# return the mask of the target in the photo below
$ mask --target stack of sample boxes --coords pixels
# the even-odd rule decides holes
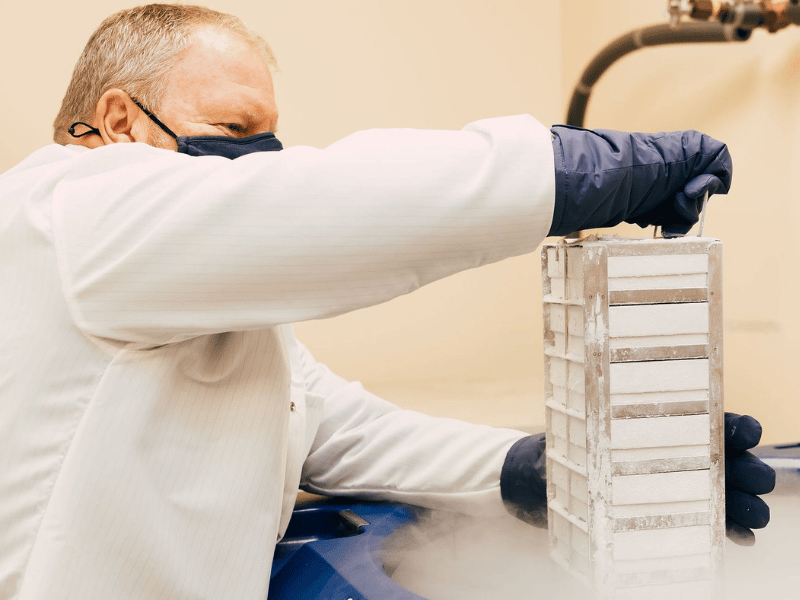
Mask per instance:
[[[713,598],[718,591],[715,576],[720,568],[725,537],[722,378],[721,242],[707,238],[637,240],[593,237],[577,242],[545,245],[542,252],[543,268],[546,420],[547,426],[548,524],[552,559],[590,586],[600,598]]]

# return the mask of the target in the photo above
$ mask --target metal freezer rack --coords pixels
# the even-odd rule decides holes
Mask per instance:
[[[711,597],[717,592],[713,577],[721,565],[725,535],[722,384],[721,242],[708,238],[641,240],[593,237],[571,244],[563,242],[543,246],[543,270],[548,512],[550,546],[553,559],[604,598],[640,598],[645,585],[650,599],[687,592],[693,597]]]

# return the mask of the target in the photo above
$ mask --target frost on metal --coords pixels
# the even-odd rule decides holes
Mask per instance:
[[[571,244],[563,242],[543,246],[543,269],[548,518],[552,558],[605,599],[650,598],[712,598],[717,593],[715,577],[721,566],[725,536],[722,383],[721,241],[705,238],[637,240],[593,237]]]

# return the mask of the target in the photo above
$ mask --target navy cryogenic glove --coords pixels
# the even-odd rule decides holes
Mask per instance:
[[[545,434],[541,433],[522,438],[515,443],[507,453],[501,473],[500,484],[503,501],[509,512],[526,522],[541,527],[546,527],[547,523],[545,446]]]
[[[760,423],[753,417],[731,413],[725,413],[725,469],[726,521],[728,537],[738,544],[751,545],[756,541],[752,529],[764,528],[770,520],[769,507],[758,495],[769,493],[774,489],[776,474],[772,468],[748,451],[759,444],[762,431]]]
[[[769,506],[757,496],[771,492],[775,485],[775,471],[747,450],[759,444],[762,431],[760,423],[752,417],[725,412],[724,422],[725,452],[726,521],[728,536],[736,543],[751,545],[756,539],[751,529],[764,528],[770,520]],[[507,453],[501,473],[500,484],[502,497],[509,512],[529,523],[539,526],[547,526],[546,498],[545,434],[541,433],[523,438],[516,442]]]
[[[586,129],[561,125],[551,128],[555,160],[556,190],[554,216],[549,235],[564,235],[583,229],[614,226],[623,221],[644,226],[659,225],[666,234],[685,234],[697,222],[705,193],[726,194],[730,188],[732,173],[732,161],[726,145],[704,134],[694,131],[648,134]]]

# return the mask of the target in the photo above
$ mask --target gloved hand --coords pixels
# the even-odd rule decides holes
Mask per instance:
[[[738,544],[752,545],[756,539],[751,529],[764,528],[770,520],[769,506],[758,496],[772,491],[775,485],[775,471],[747,450],[759,444],[762,431],[760,423],[753,417],[731,413],[724,413],[726,522],[728,537]],[[512,446],[506,456],[501,473],[500,485],[502,498],[509,512],[529,523],[542,527],[547,525],[546,494],[545,433],[523,437]]]
[[[554,216],[549,235],[563,235],[583,229],[613,226],[624,221],[642,226],[660,225],[665,234],[685,234],[697,222],[705,194],[725,194],[729,191],[732,175],[732,160],[725,144],[694,130],[653,134],[620,132],[608,130],[592,130],[560,125],[551,128],[555,160],[556,190]]]
[[[752,529],[764,528],[770,520],[769,506],[757,496],[771,492],[775,485],[775,471],[747,450],[759,444],[762,431],[760,423],[753,417],[731,413],[725,413],[725,481],[726,503],[726,522],[728,537],[735,542],[744,545],[751,545],[756,541]]]
[[[506,455],[500,478],[501,496],[508,511],[525,522],[541,527],[547,527],[546,471],[545,454],[545,432],[522,438],[513,445]]]

